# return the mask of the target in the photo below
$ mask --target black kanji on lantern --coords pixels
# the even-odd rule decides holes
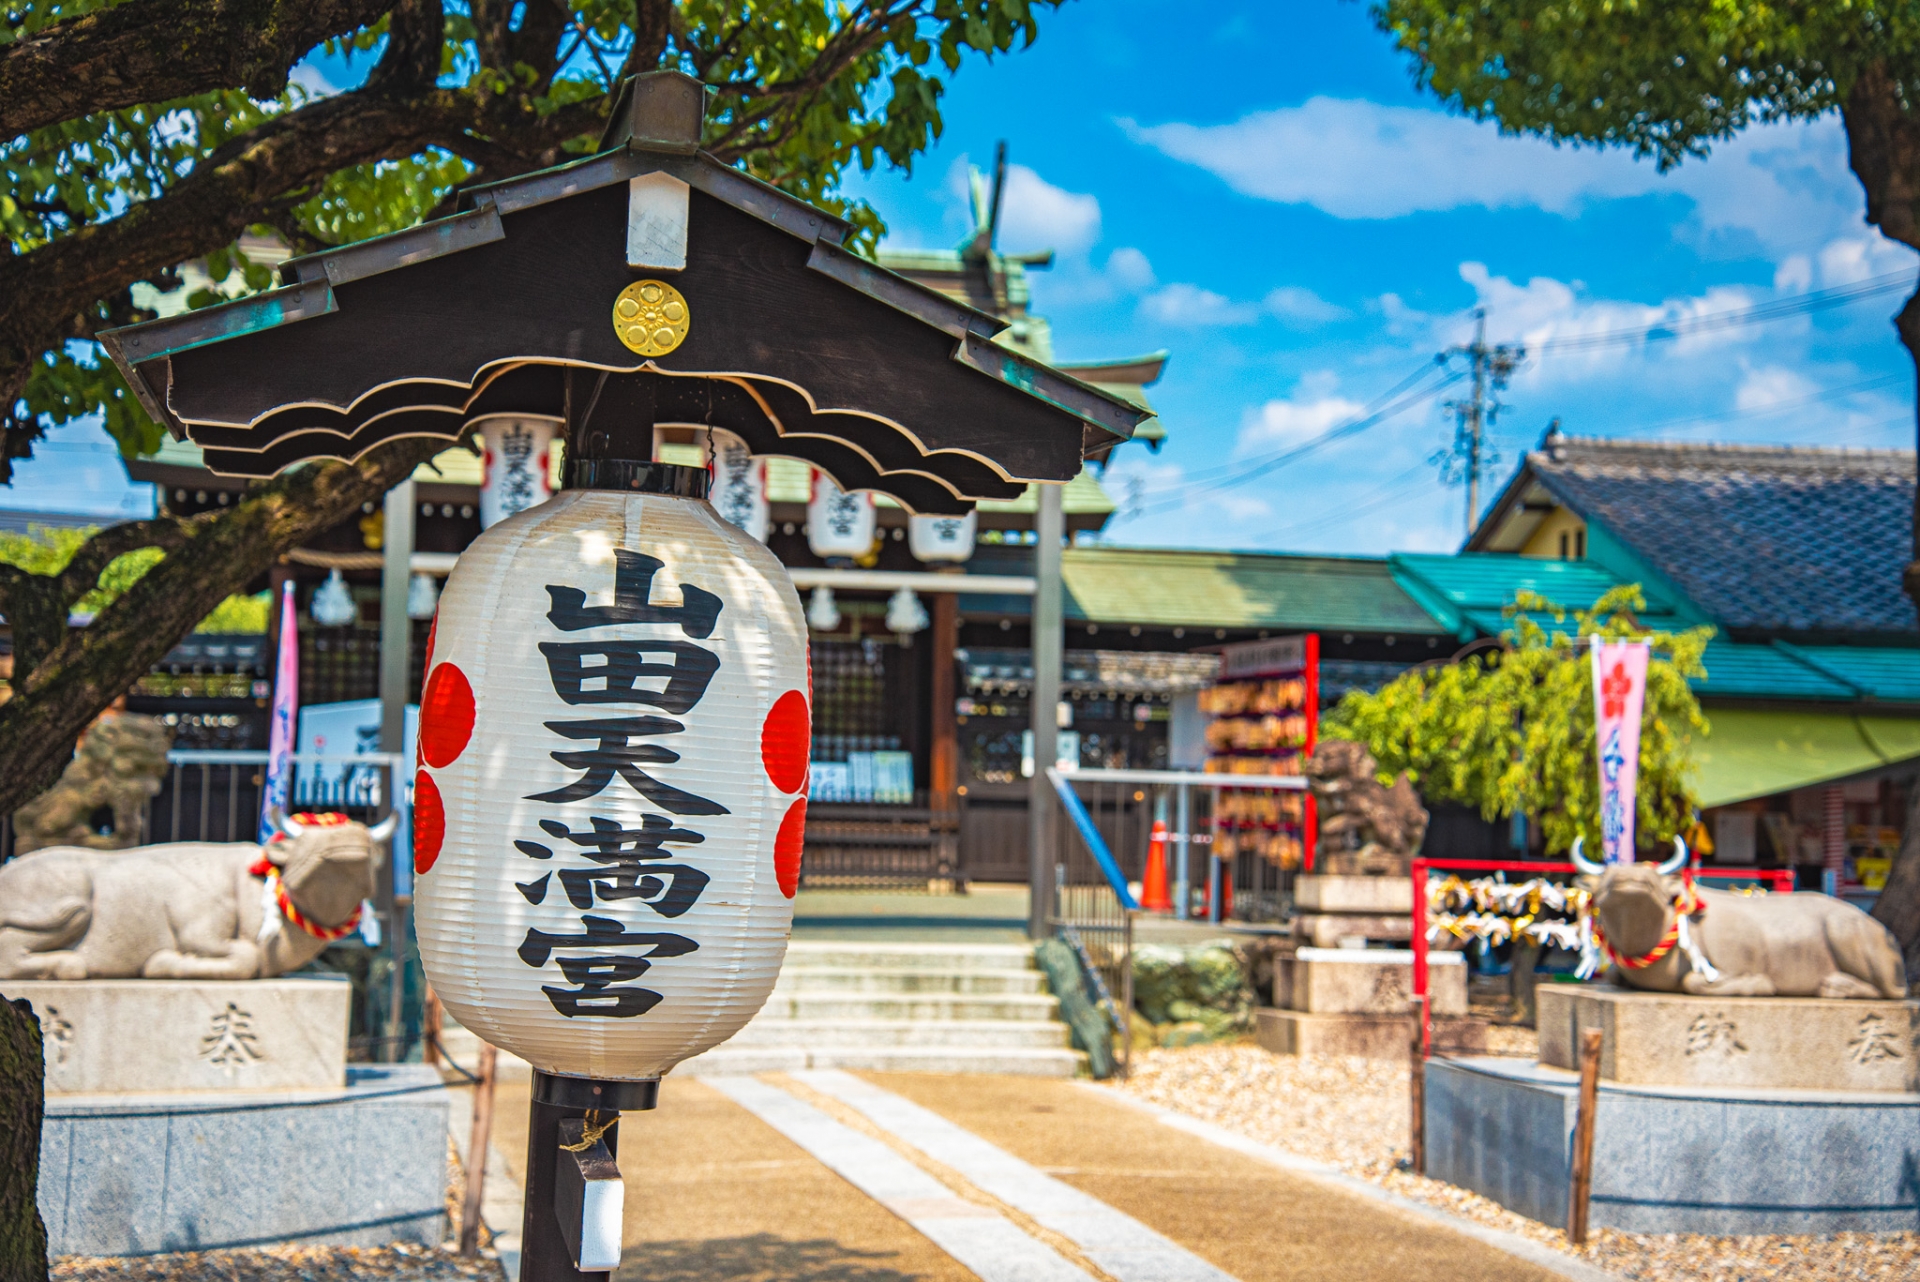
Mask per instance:
[[[719,665],[719,658],[710,651],[689,642],[666,640],[596,640],[583,642],[540,642],[538,647],[545,658],[555,693],[568,704],[615,703],[643,703],[677,715],[686,712],[703,697]],[[648,662],[652,656],[667,656],[666,662]],[[658,689],[641,684],[663,679]]]
[[[719,597],[692,585],[682,584],[683,603],[679,606],[653,605],[650,600],[653,576],[665,564],[656,557],[624,549],[614,550],[616,565],[613,605],[586,607],[584,591],[576,587],[549,585],[546,589],[553,604],[547,619],[564,632],[622,624],[665,623],[678,624],[688,636],[703,639],[710,636],[723,605]]]

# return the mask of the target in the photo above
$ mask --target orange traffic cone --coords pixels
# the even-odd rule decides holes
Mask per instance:
[[[1166,854],[1167,830],[1165,822],[1157,818],[1152,825],[1142,888],[1142,910],[1150,912],[1171,912],[1173,907],[1169,889]]]

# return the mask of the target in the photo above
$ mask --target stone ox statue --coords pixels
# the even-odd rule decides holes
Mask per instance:
[[[1679,874],[1689,856],[1684,844],[1676,839],[1674,856],[1657,865],[1644,862],[1603,866],[1584,858],[1577,839],[1570,859],[1584,873],[1599,878],[1591,904],[1597,942],[1617,964],[1621,983],[1647,991],[1738,997],[1787,996],[1900,1000],[1908,994],[1901,952],[1890,931],[1858,908],[1820,893],[1748,896],[1695,887]]]
[[[372,828],[334,815],[291,818],[274,809],[268,813],[281,835],[265,846],[245,843],[170,843],[117,851],[51,846],[0,865],[0,979],[170,978],[231,980],[273,976],[299,968],[358,925],[363,901],[374,893],[381,845],[393,835],[397,815]]]

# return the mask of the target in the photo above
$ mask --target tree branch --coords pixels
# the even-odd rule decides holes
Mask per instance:
[[[374,21],[391,6],[394,0],[138,0],[65,20],[0,48],[0,139],[82,116],[228,88],[245,88],[254,98],[271,98],[284,91],[290,69],[321,40],[351,32]]]
[[[0,707],[0,814],[10,813],[52,783],[69,758],[77,736],[100,710],[140,679],[225,598],[268,570],[281,555],[355,514],[363,503],[376,500],[421,463],[447,447],[444,440],[411,438],[385,444],[352,464],[332,463],[293,472],[248,492],[236,508],[174,523],[165,531],[146,530],[148,537],[180,538],[174,549],[84,628],[68,628],[64,609],[58,613],[53,639],[24,675],[16,674],[13,697]],[[8,615],[19,638],[16,610]]]

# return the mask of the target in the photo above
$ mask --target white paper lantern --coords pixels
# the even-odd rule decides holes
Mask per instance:
[[[974,552],[978,512],[970,511],[963,517],[931,516],[912,516],[909,525],[909,548],[915,558],[924,562],[965,562]]]
[[[778,559],[697,499],[572,489],[489,530],[463,553],[445,588],[429,650],[416,779],[416,921],[422,961],[434,989],[460,1024],[547,1073],[613,1080],[648,1080],[732,1035],[762,1006],[784,959],[798,875],[810,741],[806,631],[797,594]]]
[[[860,557],[872,552],[875,541],[876,514],[872,496],[864,491],[851,493],[841,490],[830,476],[814,468],[808,514],[808,543],[814,554],[823,557]]]
[[[479,494],[479,514],[483,530],[489,529],[500,521],[552,498],[548,456],[558,428],[554,422],[536,419],[498,418],[483,421],[478,434],[484,447],[483,480]]]
[[[732,432],[716,428],[709,431],[713,478],[710,502],[722,517],[757,540],[765,543],[770,529],[770,508],[765,489],[765,462],[752,455],[745,442]]]

